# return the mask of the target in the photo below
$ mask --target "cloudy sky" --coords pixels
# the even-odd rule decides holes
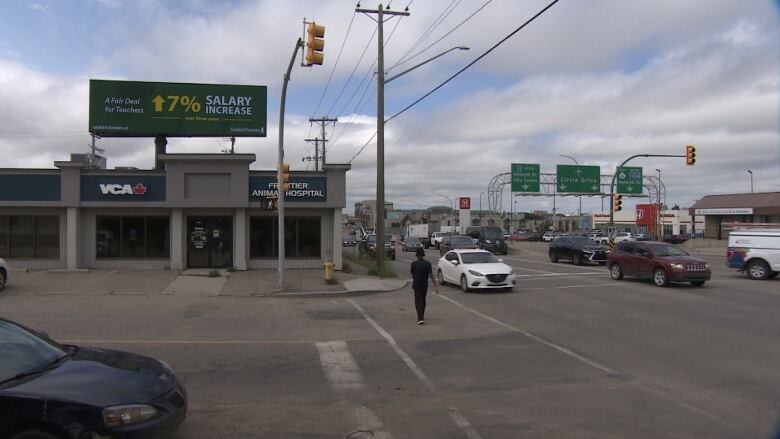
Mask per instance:
[[[540,163],[542,173],[553,173],[557,164],[572,164],[568,154],[582,164],[600,165],[602,174],[610,174],[623,159],[633,154],[684,154],[686,143],[697,146],[697,165],[687,167],[682,158],[641,158],[631,163],[653,176],[660,168],[669,205],[688,206],[705,194],[750,192],[749,170],[753,170],[755,191],[780,191],[780,143],[778,133],[778,79],[780,50],[778,1],[762,0],[563,0],[422,102],[390,121],[386,127],[386,199],[402,209],[450,204],[447,200],[470,195],[473,207],[487,208],[488,185],[493,177],[510,171],[510,163]],[[337,117],[340,121],[329,132],[328,162],[353,164],[348,176],[348,211],[355,201],[375,198],[376,144],[370,140],[376,129],[376,85],[372,77],[377,53],[376,24],[370,16],[355,13],[355,1],[308,1],[6,0],[0,15],[0,167],[52,168],[52,161],[67,159],[69,152],[87,152],[89,78],[267,85],[269,137],[237,140],[237,152],[257,154],[256,170],[275,167],[281,79],[306,17],[326,26],[325,65],[311,68],[294,67],[288,91],[285,134],[286,158],[295,171],[313,166],[300,160],[314,151],[303,139],[317,135],[308,122],[309,117]],[[390,117],[438,85],[503,39],[545,6],[550,0],[391,0],[390,10],[409,8],[410,15],[385,22],[386,69],[391,76],[455,46],[468,46],[470,51],[453,51],[385,86],[385,115]],[[110,166],[153,166],[153,139],[102,139]],[[227,139],[169,139],[169,152],[219,152],[230,145]],[[501,209],[524,211],[552,208],[551,197],[518,197],[514,207],[506,186]],[[565,213],[577,212],[577,198],[557,198],[557,206]],[[583,198],[583,212],[601,211],[600,198]],[[363,8],[378,7],[363,1]]]

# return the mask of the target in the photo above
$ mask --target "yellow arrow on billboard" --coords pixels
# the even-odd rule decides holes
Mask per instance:
[[[155,108],[155,112],[160,112],[162,111],[165,100],[162,96],[158,95],[151,101],[154,103]]]

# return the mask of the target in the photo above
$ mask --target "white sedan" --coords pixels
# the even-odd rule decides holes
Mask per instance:
[[[460,286],[464,292],[474,289],[503,289],[511,291],[516,284],[516,277],[511,267],[495,257],[491,252],[482,250],[461,249],[449,251],[439,259],[437,269],[437,276],[440,284],[452,283]]]
[[[4,288],[8,280],[8,275],[10,270],[9,267],[1,257],[0,260],[0,290],[1,292]]]

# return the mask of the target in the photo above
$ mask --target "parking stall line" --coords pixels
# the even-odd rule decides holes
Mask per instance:
[[[361,306],[351,299],[345,299],[352,304],[377,332],[385,338],[392,348],[407,365],[415,375],[428,389],[432,393],[439,393],[434,383],[419,367],[412,359],[397,343],[394,338],[377,323]],[[470,423],[456,407],[450,407],[448,413],[455,423],[466,435],[470,439],[482,439],[478,432],[472,427]]]
[[[111,275],[115,274],[119,270],[112,270],[98,277],[89,280],[73,288],[73,291],[78,291],[85,287],[86,286],[96,282]]]

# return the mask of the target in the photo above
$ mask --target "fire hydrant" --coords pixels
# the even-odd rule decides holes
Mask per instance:
[[[324,264],[325,281],[328,282],[332,282],[334,277],[334,269],[335,265],[332,260],[326,260]]]

